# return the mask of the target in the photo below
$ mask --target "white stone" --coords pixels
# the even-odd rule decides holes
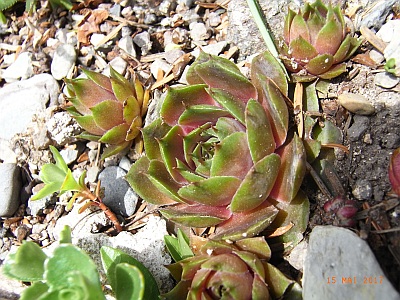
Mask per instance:
[[[331,226],[316,226],[310,235],[309,244],[304,266],[303,289],[303,298],[309,300],[316,300],[323,299],[327,300],[346,299],[358,300],[371,299],[380,299],[384,296],[384,300],[398,300],[400,296],[391,284],[385,275],[366,241],[363,240],[350,230],[343,228]],[[372,283],[368,283],[371,277]]]
[[[158,58],[154,60],[150,67],[151,74],[152,74],[154,78],[157,78],[158,70],[161,69],[164,73],[171,69],[171,65],[164,60]]]
[[[77,57],[75,47],[69,44],[60,44],[55,51],[53,59],[51,65],[51,73],[55,79],[60,80],[66,77],[74,66]]]
[[[201,47],[201,50],[206,53],[214,55],[219,55],[222,51],[227,45],[227,43],[226,41],[217,42],[217,43],[206,45],[208,46]],[[200,53],[200,49],[198,48],[191,52],[191,53],[193,56],[197,58],[198,57]]]
[[[374,81],[375,84],[384,88],[386,88],[390,89],[394,87],[399,83],[400,79],[400,78],[393,75],[387,72],[381,72],[383,73],[379,73],[375,74]]]
[[[20,79],[24,80],[29,78],[33,76],[32,56],[32,54],[28,52],[24,52],[19,54],[17,58],[7,69],[2,72],[1,77],[3,77],[4,78],[6,82],[14,82]]]
[[[137,56],[136,51],[134,46],[132,37],[130,36],[125,36],[121,38],[118,43],[118,47],[124,51],[129,55],[133,57],[135,57]]]
[[[142,55],[147,55],[149,51],[150,51],[152,47],[152,43],[151,41],[149,32],[145,31],[136,35],[135,36],[133,39],[134,43],[138,45],[141,49]]]
[[[54,78],[49,74],[41,74],[35,76],[30,79],[13,83],[5,86],[0,91],[0,141],[0,158],[8,162],[13,152],[9,146],[9,142],[15,134],[24,132],[31,121],[33,116],[39,112],[45,110],[46,106],[49,102],[54,105],[58,102],[59,88],[58,84]]]
[[[90,254],[99,267],[99,271],[104,274],[102,270],[100,258],[100,250],[101,246],[107,246],[119,249],[130,255],[142,263],[152,274],[155,278],[161,291],[166,292],[172,288],[173,284],[169,272],[164,266],[171,263],[171,259],[169,255],[166,251],[164,240],[164,235],[167,235],[165,220],[159,217],[150,215],[145,227],[141,229],[135,234],[124,231],[113,237],[109,237],[104,234],[91,234],[87,232],[85,236],[76,237],[74,232],[72,233],[73,239],[73,243],[77,245]]]
[[[122,58],[118,56],[116,57],[110,61],[109,65],[113,67],[117,72],[121,74],[125,74],[128,63]]]

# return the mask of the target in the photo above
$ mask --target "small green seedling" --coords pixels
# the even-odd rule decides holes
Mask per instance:
[[[169,235],[164,235],[164,239],[167,249],[174,260],[176,262],[183,260],[183,259],[188,258],[194,256],[194,255],[189,245],[189,239],[181,229],[178,229],[177,236],[178,237],[174,237]]]
[[[3,13],[3,11],[11,7],[19,1],[17,0],[1,0],[0,3],[0,22],[4,24],[7,22],[6,18]],[[64,7],[69,10],[72,9],[73,6],[70,0],[49,0],[50,5],[54,8],[60,6]],[[26,0],[26,2],[25,11],[31,14],[35,9],[36,11],[36,6],[37,0]]]
[[[40,247],[33,242],[24,242],[15,253],[10,254],[3,267],[3,271],[6,276],[32,284],[22,292],[20,300],[29,300],[33,299],[46,300],[60,299],[67,300],[96,300],[105,299],[97,268],[92,259],[81,249],[71,244],[71,228],[66,225],[60,235],[60,244],[51,255],[47,256]],[[100,251],[103,267],[117,300],[140,300],[144,299],[154,300],[158,299],[159,292],[157,284],[151,273],[138,261],[120,250],[109,247],[102,247]]]
[[[81,212],[91,205],[96,206],[103,210],[106,215],[113,223],[118,232],[122,231],[122,227],[114,213],[108,209],[108,208],[102,201],[100,195],[100,184],[99,181],[95,193],[91,192],[85,183],[86,171],[83,172],[78,181],[73,177],[72,172],[68,167],[61,155],[55,147],[50,146],[50,151],[52,152],[55,164],[51,163],[43,165],[40,175],[41,180],[46,184],[38,193],[31,197],[32,201],[40,199],[56,192],[60,195],[68,191],[72,191],[75,192],[68,204],[67,208],[70,209],[78,197],[84,198],[81,200],[88,200],[86,204],[79,210]]]

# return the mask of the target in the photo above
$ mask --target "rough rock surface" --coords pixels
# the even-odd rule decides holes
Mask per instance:
[[[304,266],[303,289],[303,297],[308,300],[317,299],[353,299],[357,300],[372,299],[379,299],[384,296],[386,300],[399,299],[400,296],[391,284],[383,272],[367,243],[350,230],[338,227],[330,226],[316,226],[310,235],[309,244]]]
[[[0,165],[0,217],[8,217],[13,215],[17,209],[20,203],[21,177],[20,168],[16,164],[10,163],[4,163]]]

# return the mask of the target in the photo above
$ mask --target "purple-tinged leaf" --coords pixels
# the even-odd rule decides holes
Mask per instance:
[[[284,39],[287,45],[288,44],[290,43],[290,31],[291,25],[296,14],[294,11],[289,8],[288,11],[287,15],[285,19],[284,28]]]
[[[129,128],[128,124],[124,123],[121,124],[116,126],[112,128],[105,133],[103,135],[99,140],[99,142],[110,144],[119,144],[125,141],[126,132],[127,132]]]
[[[164,101],[160,111],[160,115],[164,122],[171,126],[178,124],[178,120],[182,113],[189,107],[202,104],[209,105],[214,105],[216,103],[206,91],[205,88],[208,86],[201,84],[197,85],[194,85],[183,87],[170,88]]]
[[[215,153],[212,162],[210,173],[211,176],[233,176],[242,179],[244,178],[252,166],[253,164],[251,157],[249,148],[247,142],[247,137],[245,133],[241,132],[236,132],[227,137],[215,146]]]
[[[149,180],[148,175],[148,171],[150,164],[150,160],[146,157],[142,157],[135,162],[129,171],[125,178],[136,193],[147,202],[157,205],[163,205],[172,204],[176,202],[173,200],[164,193],[160,192],[154,184]]]
[[[105,131],[97,126],[92,115],[86,115],[82,116],[78,116],[74,118],[77,122],[83,129],[92,134],[97,135],[100,137]]]
[[[302,16],[303,15],[297,14],[294,17],[291,25],[289,35],[290,33],[290,41],[292,41],[296,39],[300,36],[302,36],[306,41],[311,42],[310,34],[306,23]]]
[[[343,30],[338,22],[335,18],[331,18],[319,32],[314,45],[316,50],[321,54],[327,54],[334,55],[338,49],[343,39],[342,32]]]
[[[213,98],[215,100],[223,107],[234,117],[238,120],[243,124],[245,123],[244,113],[246,105],[244,102],[230,94],[229,91],[224,91],[226,90],[212,88],[208,91]]]
[[[247,251],[234,251],[233,253],[238,256],[241,260],[245,262],[247,266],[252,272],[255,275],[253,276],[257,275],[262,278],[266,277],[265,276],[265,271],[263,265],[258,257],[254,254]]]
[[[260,236],[261,237],[257,237],[242,239],[235,242],[235,246],[239,248],[241,250],[250,252],[256,255],[257,255],[258,258],[268,260],[271,258],[271,250],[269,246],[264,237]]]
[[[150,160],[155,159],[162,160],[162,157],[158,141],[160,140],[170,131],[171,127],[165,123],[159,118],[154,121],[142,129],[143,138],[145,147],[146,155]]]
[[[272,265],[268,263],[264,263],[265,271],[266,273],[265,280],[268,285],[270,293],[272,297],[272,299],[282,299],[285,293],[290,287],[292,285],[296,282],[288,278],[278,269]]]
[[[190,201],[194,201],[201,204],[211,206],[221,206],[228,205],[239,186],[241,182],[238,178],[234,177],[224,176],[215,176],[203,180],[186,185],[180,188],[178,192],[179,196]]]
[[[276,146],[272,129],[268,118],[261,104],[257,101],[252,99],[248,102],[245,113],[245,121],[247,129],[247,138],[251,156],[254,164],[268,155],[274,152]]]
[[[399,197],[400,195],[400,148],[397,148],[393,153],[390,159],[389,166],[389,180],[391,184],[393,190]]]
[[[308,72],[314,75],[319,75],[326,72],[332,67],[333,63],[333,56],[329,54],[321,54],[316,57],[310,60],[308,64],[304,66]]]
[[[253,59],[251,69],[251,77],[255,86],[257,87],[258,93],[260,93],[260,86],[265,78],[267,78],[275,84],[286,97],[288,94],[288,85],[286,77],[284,71],[279,63],[276,59],[269,51],[266,51],[258,55]],[[263,75],[260,77],[256,76],[258,75]]]
[[[100,87],[110,92],[112,92],[112,87],[110,79],[106,76],[100,73],[88,70],[83,68],[82,71],[88,78],[94,82]]]
[[[336,65],[331,68],[326,72],[318,76],[322,79],[331,79],[336,77],[340,75],[346,71],[346,67],[345,63],[337,65]]]
[[[163,161],[168,171],[174,179],[175,181],[182,182],[187,182],[183,179],[178,170],[176,170],[177,165],[176,160],[185,161],[183,145],[183,141],[184,135],[182,128],[179,126],[174,126],[159,142],[160,146],[161,154]]]
[[[232,118],[228,118],[222,117],[220,118],[219,118],[215,126],[215,130],[217,137],[218,135],[219,140],[222,140],[228,136],[236,132],[246,132],[246,128],[238,121]]]
[[[300,36],[294,40],[292,40],[289,47],[289,51],[291,52],[291,56],[296,58],[296,60],[299,60],[307,64],[309,60],[310,60],[318,55],[318,53],[314,46],[307,41],[301,36]]]
[[[273,189],[270,194],[270,197],[280,202],[290,203],[297,193],[303,180],[306,170],[306,157],[303,144],[300,138],[295,134],[290,142],[277,150],[277,154],[281,156],[281,167]]]
[[[278,212],[278,210],[271,204],[267,200],[262,204],[253,210],[241,213],[234,213],[230,219],[220,224],[216,229],[215,235],[211,239],[218,239],[234,241],[255,236],[266,228],[271,224]]]
[[[89,79],[75,79],[68,82],[72,85],[77,99],[82,105],[81,107],[77,107],[78,111],[83,114],[90,113],[90,108],[91,108],[100,102],[110,99],[116,99],[113,93],[99,86],[95,83]],[[85,111],[80,110],[82,106],[85,107]]]
[[[257,162],[250,170],[240,185],[232,200],[230,207],[231,211],[236,213],[248,211],[254,209],[266,200],[275,183],[275,180],[278,174],[280,166],[280,157],[274,153],[272,153]]]
[[[285,100],[285,99],[281,92],[273,82],[267,77],[263,75],[259,74],[255,76],[257,76],[256,85],[262,98],[260,102],[264,108],[267,115],[269,119],[276,143],[276,147],[278,147],[284,143],[287,137],[289,118],[289,114]]]
[[[195,127],[201,126],[206,123],[210,122],[215,123],[217,122],[218,118],[223,117],[230,116],[229,112],[222,108],[217,107],[212,105],[207,105],[201,104],[203,105],[194,105],[187,108],[181,115],[178,120],[178,124],[181,125]]]
[[[98,127],[105,130],[108,130],[120,124],[124,123],[123,116],[123,108],[122,103],[117,102],[113,100],[106,100],[99,103],[90,109],[92,110],[93,118]]]
[[[170,174],[166,168],[163,162],[156,160],[151,160],[149,164],[148,173],[148,178],[158,190],[174,201],[184,203],[194,203],[191,201],[187,201],[183,199],[179,196],[178,192],[182,185],[175,181]]]
[[[252,289],[252,295],[251,299],[270,299],[270,297],[268,287],[265,281],[257,275],[254,275]]]
[[[187,75],[187,79],[190,84],[205,83],[211,88],[221,89],[231,94],[235,98],[239,99],[245,103],[252,98],[257,99],[257,92],[252,84],[240,71],[234,63],[226,59],[217,56],[206,54],[203,52],[200,53],[201,59],[196,61],[189,70]]]
[[[343,41],[342,41],[340,46],[334,55],[334,63],[336,64],[342,62],[346,57],[350,49],[352,36],[348,35],[347,35]]]
[[[192,227],[206,227],[213,226],[217,225],[227,219],[231,216],[231,212],[224,207],[214,207],[202,205],[195,205],[179,204],[172,207],[164,208],[160,210],[161,214],[165,217],[171,221],[185,226]]]

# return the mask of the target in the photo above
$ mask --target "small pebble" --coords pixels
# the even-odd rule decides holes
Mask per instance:
[[[160,69],[164,71],[162,72],[167,72],[171,67],[172,66],[165,61],[166,60],[160,59],[155,59],[153,63],[151,64],[150,69],[151,73],[155,79],[156,77],[157,79],[158,70]]]
[[[147,55],[151,49],[152,47],[152,43],[151,41],[149,32],[145,31],[136,35],[135,36],[133,39],[134,43],[140,47],[141,49],[142,55]]]
[[[77,159],[78,155],[78,150],[74,149],[67,148],[62,150],[61,149],[60,153],[63,158],[68,166],[70,164],[73,162]]]
[[[359,180],[357,180],[352,191],[353,196],[358,200],[362,201],[363,200],[370,200],[372,197],[372,187],[371,183],[367,180],[363,179]]]
[[[379,64],[383,62],[385,58],[384,57],[380,52],[374,49],[372,49],[369,54],[370,57],[375,63]]]
[[[375,113],[375,109],[373,105],[367,100],[367,98],[362,95],[358,94],[346,93],[344,93],[340,95],[339,94],[338,99],[339,103],[348,110],[353,113],[360,115],[371,115]]]
[[[121,74],[125,74],[128,63],[122,58],[118,56],[119,57],[116,57],[109,63],[117,72]]]
[[[118,47],[124,51],[129,55],[133,57],[136,57],[136,51],[134,46],[132,37],[129,36],[129,35],[121,38],[118,43]]]
[[[196,41],[201,41],[205,40],[209,38],[209,34],[206,27],[204,23],[200,23],[196,22],[197,23],[191,23],[189,27],[191,31],[190,30],[190,35],[193,40]]]
[[[381,73],[377,73],[374,78],[374,82],[375,84],[384,88],[390,89],[394,87],[399,83],[400,79],[400,78],[397,77],[387,72],[383,72]]]
[[[354,122],[351,126],[347,131],[347,135],[350,141],[356,141],[360,140],[363,135],[367,130],[368,129],[370,124],[370,120],[369,117],[360,115],[355,115],[354,118]]]
[[[19,54],[16,60],[6,69],[4,71],[1,76],[7,82],[12,82],[16,81],[20,79],[26,79],[31,77],[35,74],[33,73],[32,58],[32,54],[28,52],[24,52]]]

